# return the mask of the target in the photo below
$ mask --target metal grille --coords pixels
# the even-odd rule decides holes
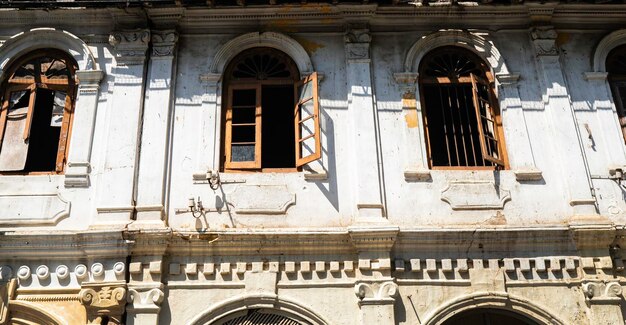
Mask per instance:
[[[505,163],[501,150],[500,127],[497,109],[494,105],[495,99],[491,94],[491,86],[486,77],[487,68],[480,58],[468,51],[455,47],[442,47],[431,52],[422,61],[420,68],[420,86],[424,108],[424,117],[431,167],[482,167],[491,168],[495,166],[504,167]]]
[[[301,325],[301,323],[294,320],[281,315],[270,313],[264,313],[257,309],[251,309],[253,310],[248,310],[247,314],[237,317],[221,324],[225,325]]]

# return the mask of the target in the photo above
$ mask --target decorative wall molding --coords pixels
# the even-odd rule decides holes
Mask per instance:
[[[100,324],[103,316],[109,317],[109,325],[112,321],[115,324],[123,324],[124,320],[122,318],[126,301],[126,282],[111,282],[109,283],[84,283],[79,294],[82,303],[85,307],[87,311],[87,324]]]
[[[150,39],[150,30],[144,29],[138,29],[138,30],[114,32],[110,35],[109,42],[115,49],[115,55],[118,66],[141,65],[144,63],[146,57],[146,53]]]
[[[583,265],[578,256],[542,256],[531,258],[524,257],[518,258],[486,259],[469,259],[465,258],[455,259],[424,258],[396,259],[392,262],[395,276],[400,279],[428,282],[434,280],[446,282],[451,281],[468,280],[470,276],[470,270],[501,270],[505,272],[507,282],[526,282],[569,279],[581,279]]]
[[[23,282],[21,289],[51,288],[62,287],[71,283],[80,284],[86,281],[91,281],[91,283],[118,281],[124,280],[125,276],[125,262],[112,262],[103,260],[102,262],[95,262],[91,264],[89,268],[84,263],[73,263],[57,264],[53,263],[47,264],[39,264],[35,263],[19,265],[15,265],[17,270],[16,277]],[[9,265],[0,266],[1,270],[12,269]],[[36,282],[30,281],[36,279]]]
[[[456,30],[443,30],[423,37],[414,43],[407,53],[404,62],[404,69],[403,73],[416,73],[419,65],[422,59],[427,53],[436,48],[450,45],[463,47],[475,53],[489,63],[495,75],[505,75],[510,73],[503,57],[493,42],[488,38],[488,34],[484,33],[473,33]]]
[[[606,60],[610,51],[616,47],[621,45],[626,44],[626,29],[621,29],[616,31],[612,32],[604,37],[598,44],[595,49],[592,58],[592,65],[593,72],[606,72]]]
[[[423,317],[422,324],[427,325],[439,325],[443,324],[450,318],[465,311],[472,310],[476,308],[493,308],[509,310],[515,312],[525,315],[543,324],[562,325],[568,324],[542,306],[537,305],[533,301],[503,292],[476,292],[476,293],[461,295],[442,303],[441,306],[431,311]]]
[[[32,194],[26,195],[18,194],[0,195],[0,204],[3,208],[0,212],[0,226],[7,227],[42,226],[49,225],[55,225],[61,220],[69,216],[71,207],[71,203],[65,199],[58,193],[51,193],[49,194]]]
[[[285,214],[288,208],[296,203],[296,194],[290,192],[286,185],[239,185],[229,196],[229,201],[234,207],[234,211],[238,214],[265,214],[270,215],[281,214]]]
[[[212,305],[207,309],[200,313],[189,321],[186,325],[194,325],[211,324],[218,320],[228,316],[248,309],[265,308],[269,309],[280,310],[281,314],[300,321],[305,324],[318,325],[327,325],[332,324],[320,314],[310,309],[304,301],[301,302],[284,296],[266,293],[249,293],[241,295],[235,296],[220,302]]]
[[[86,71],[91,70],[98,70],[99,67],[91,51],[85,42],[73,34],[60,29],[50,28],[35,28],[27,31],[18,33],[7,40],[0,46],[0,72],[5,70],[14,60],[27,53],[37,49],[52,48],[61,50],[72,56],[78,65],[78,70]],[[2,78],[7,77],[3,75]]]
[[[314,71],[314,69],[309,56],[302,46],[295,40],[283,34],[272,32],[254,32],[241,35],[229,41],[221,47],[215,55],[213,60],[209,69],[209,73],[221,75],[229,62],[233,58],[240,52],[253,47],[270,47],[284,52],[292,58],[296,64],[301,75],[307,75]]]
[[[511,199],[510,192],[490,181],[451,181],[441,192],[441,200],[449,204],[453,210],[473,210],[496,209],[503,209],[506,202]]]

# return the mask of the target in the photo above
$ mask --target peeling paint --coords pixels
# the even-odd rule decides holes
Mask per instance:
[[[408,128],[414,128],[418,127],[417,111],[415,110],[410,110],[405,116],[405,120]]]

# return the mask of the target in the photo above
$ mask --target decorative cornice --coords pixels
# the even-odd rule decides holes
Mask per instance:
[[[390,251],[395,242],[400,229],[396,226],[354,226],[348,228],[348,231],[353,244],[358,252],[379,251]]]
[[[127,31],[121,31],[112,33],[109,38],[109,42],[115,49],[115,53],[117,64],[121,66],[134,65],[142,65],[144,62],[146,57],[146,53],[150,39],[150,30],[144,29],[137,29],[139,30]]]
[[[126,256],[128,252],[130,244],[124,239],[121,231],[89,231],[70,234],[66,232],[47,232],[27,232],[23,233],[19,232],[6,233],[0,236],[0,258],[8,258],[37,259],[44,255],[49,256],[69,258],[82,258],[86,256],[95,257],[105,257]]]

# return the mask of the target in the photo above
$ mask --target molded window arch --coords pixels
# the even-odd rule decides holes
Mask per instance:
[[[421,104],[424,114],[425,135],[429,166],[435,168],[508,168],[508,163],[505,149],[502,122],[494,87],[494,79],[488,65],[479,57],[467,49],[455,46],[443,46],[428,52],[419,63],[419,84]]]
[[[31,52],[15,60],[7,70],[6,79],[2,85],[3,93],[2,105],[0,109],[0,172],[34,173],[39,172],[50,172],[59,173],[63,172],[67,158],[67,151],[77,87],[75,76],[78,64],[69,54],[56,49],[39,49]]]

